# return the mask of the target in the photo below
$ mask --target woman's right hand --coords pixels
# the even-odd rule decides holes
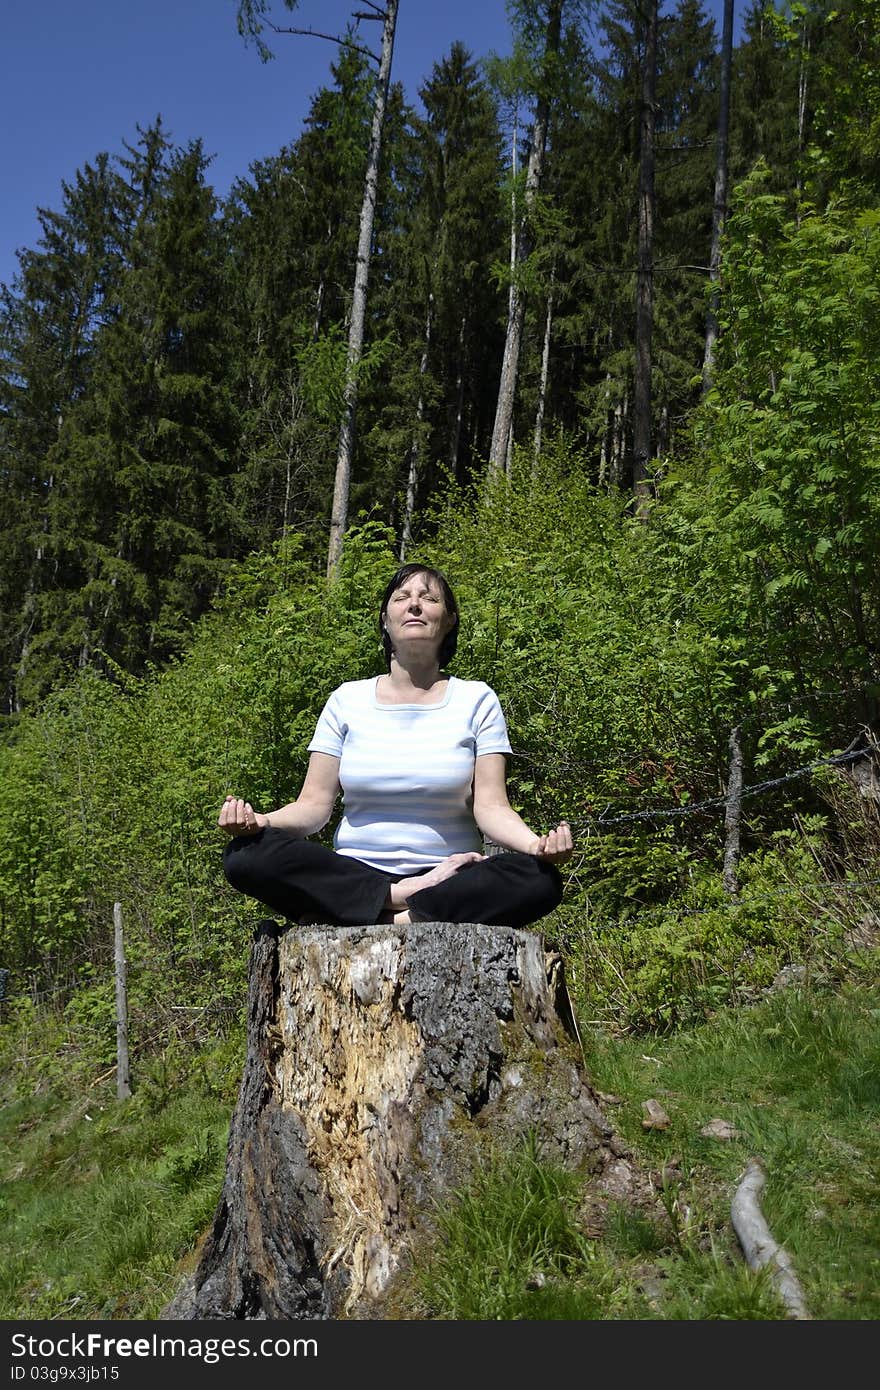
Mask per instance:
[[[561,864],[571,858],[573,851],[573,840],[570,826],[567,821],[563,821],[546,835],[539,837],[537,843],[531,851],[536,857],[546,862]]]
[[[250,803],[229,794],[225,799],[218,818],[218,826],[230,836],[246,836],[256,834],[269,823],[268,816],[254,811]]]

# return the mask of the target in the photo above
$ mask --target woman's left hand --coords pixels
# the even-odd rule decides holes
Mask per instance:
[[[218,818],[218,826],[232,837],[253,836],[268,824],[268,817],[255,811],[249,802],[228,794],[225,799]]]
[[[570,826],[567,821],[561,821],[558,826],[547,834],[539,838],[535,847],[532,852],[537,857],[545,861],[558,864],[567,861],[573,853],[573,841]]]

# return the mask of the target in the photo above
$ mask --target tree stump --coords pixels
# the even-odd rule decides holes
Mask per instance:
[[[280,928],[266,921],[256,931],[250,962],[247,1052],[240,1092],[231,1126],[223,1191],[196,1268],[161,1314],[166,1319],[271,1319],[382,1318],[398,1273],[424,1233],[433,1199],[464,1183],[483,1153],[534,1136],[538,1155],[578,1171],[602,1190],[625,1198],[637,1181],[626,1147],[615,1138],[584,1073],[583,1058],[558,956],[547,955],[540,933],[478,924],[421,923],[347,928],[321,926]]]

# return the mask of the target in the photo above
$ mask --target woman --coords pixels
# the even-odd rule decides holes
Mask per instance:
[[[504,756],[511,752],[504,718],[496,695],[484,682],[460,680],[442,670],[456,649],[459,615],[452,589],[441,572],[415,563],[399,568],[382,597],[379,620],[388,671],[377,678],[344,683],[328,698],[309,746],[310,762],[298,799],[265,815],[231,794],[224,802],[217,824],[231,837],[223,856],[228,882],[290,920],[355,925],[422,920],[525,926],[550,912],[561,900],[563,887],[557,866],[572,855],[572,836],[566,821],[542,836],[532,831],[508,803]],[[331,849],[308,839],[328,823],[341,788],[345,810]],[[508,852],[487,856],[479,852],[480,832]]]

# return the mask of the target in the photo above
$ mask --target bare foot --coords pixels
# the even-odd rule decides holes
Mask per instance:
[[[450,855],[427,874],[407,881],[408,892],[414,892],[436,885],[452,876],[467,864],[479,862],[486,857],[478,852],[466,852]],[[414,884],[412,888],[408,888],[410,883]]]
[[[379,924],[391,924],[400,925],[409,924],[412,919],[407,909],[398,909],[392,910],[386,909],[381,912],[377,919]]]
[[[426,874],[403,878],[392,884],[384,905],[385,909],[393,911],[404,909],[409,896],[422,890],[432,887],[450,877],[466,865],[483,860],[486,856],[477,852],[466,852],[451,855]]]

